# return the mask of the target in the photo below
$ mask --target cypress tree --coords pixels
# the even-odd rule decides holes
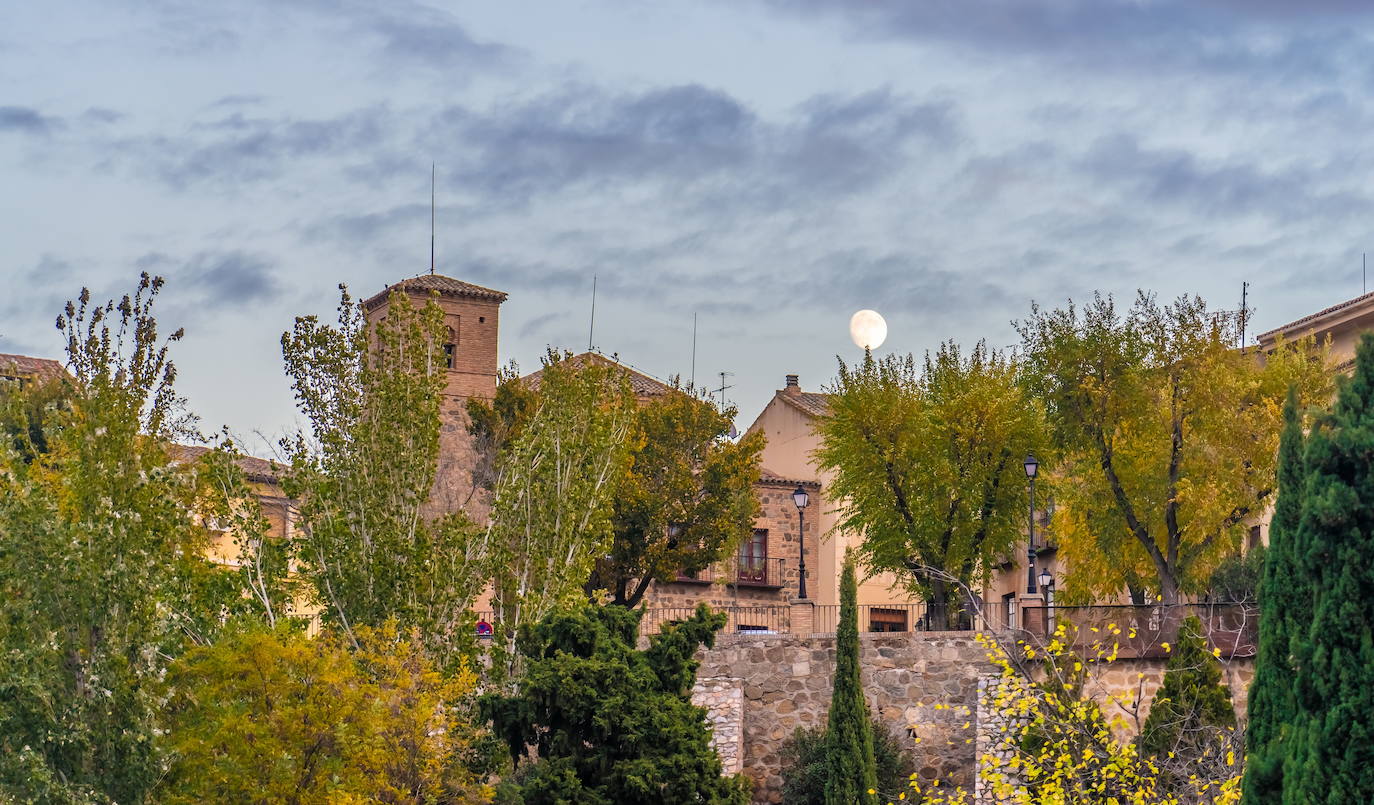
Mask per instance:
[[[1290,388],[1283,415],[1285,421],[1279,445],[1277,502],[1269,528],[1269,544],[1259,587],[1260,631],[1255,673],[1248,693],[1247,758],[1242,805],[1258,805],[1280,801],[1287,726],[1295,714],[1293,694],[1295,681],[1292,640],[1311,623],[1312,591],[1310,574],[1298,572],[1301,552],[1297,544],[1302,503],[1303,466],[1302,457],[1304,438],[1295,389]]]
[[[827,730],[827,773],[824,798],[825,805],[849,805],[873,801],[877,785],[876,765],[867,705],[862,688],[857,610],[857,584],[853,557],[846,555],[841,582],[841,607],[836,639],[836,664],[833,690]]]
[[[1222,681],[1219,661],[1207,648],[1201,621],[1195,616],[1190,616],[1181,624],[1176,644],[1171,652],[1162,684],[1154,700],[1138,741],[1142,754],[1154,758],[1161,771],[1161,781],[1167,789],[1176,789],[1187,780],[1194,764],[1208,757],[1215,759],[1221,757],[1236,722],[1229,689]]]
[[[1311,430],[1304,456],[1306,475],[1297,544],[1302,552],[1294,572],[1310,574],[1314,598],[1311,624],[1292,641],[1296,666],[1296,714],[1293,721],[1291,746],[1285,752],[1282,803],[1374,803],[1374,610],[1374,487],[1374,335],[1365,334],[1358,345],[1353,376],[1341,382],[1334,409]]]

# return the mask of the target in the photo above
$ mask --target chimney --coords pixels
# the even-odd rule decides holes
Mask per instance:
[[[800,394],[801,390],[799,384],[799,376],[795,374],[789,374],[785,376],[786,382],[783,392],[792,395]]]

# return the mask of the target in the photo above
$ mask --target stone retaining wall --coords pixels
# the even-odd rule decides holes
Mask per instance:
[[[823,724],[829,707],[834,671],[835,640],[833,636],[801,637],[793,635],[727,635],[719,638],[715,648],[703,653],[693,700],[708,708],[708,719],[716,730],[715,743],[728,768],[741,769],[755,781],[755,802],[781,802],[780,749],[795,729]],[[918,773],[925,779],[940,779],[971,786],[974,775],[974,724],[979,678],[992,670],[971,632],[951,632],[938,635],[866,634],[860,637],[863,674],[869,706],[898,738],[912,747]]]
[[[869,707],[912,752],[922,781],[940,778],[941,782],[978,790],[976,758],[993,748],[1001,725],[997,715],[980,708],[980,693],[998,676],[972,632],[865,634],[860,636],[862,674]],[[835,643],[834,636],[758,635],[723,635],[712,650],[703,652],[692,699],[707,709],[715,746],[729,774],[742,770],[755,781],[755,803],[781,803],[781,747],[794,730],[824,724],[833,686]],[[1100,701],[1109,717],[1120,709],[1108,700],[1114,696],[1140,701],[1138,716],[1141,724],[1163,679],[1164,659],[1121,659],[1091,678],[1084,689]],[[1253,660],[1240,658],[1224,663],[1224,673],[1240,718],[1244,718],[1247,688],[1253,673]],[[988,802],[988,791],[978,791],[978,802]],[[1127,715],[1128,728],[1136,719]]]

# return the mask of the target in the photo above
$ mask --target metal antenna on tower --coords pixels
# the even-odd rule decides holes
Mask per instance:
[[[588,352],[593,351],[594,320],[595,316],[596,288],[597,282],[597,278],[594,274],[593,281],[593,289],[591,305],[591,312],[589,326],[589,331]]]
[[[693,319],[693,329],[692,344],[691,365],[690,384],[692,388],[695,388],[695,374],[696,358],[697,336],[697,313],[694,312]]]
[[[435,272],[435,182],[436,170],[435,163],[432,161],[431,180],[431,266],[430,273],[432,276]]]
[[[1242,301],[1240,313],[1240,348],[1244,350],[1246,343],[1246,328],[1248,313],[1247,305],[1248,293],[1248,281],[1243,281],[1242,292]]]
[[[727,377],[734,376],[733,372],[722,371],[718,373],[721,379],[721,384],[719,388],[720,398],[720,404],[722,408],[726,407],[726,399],[725,394],[726,390],[734,387],[733,383],[727,385]]]

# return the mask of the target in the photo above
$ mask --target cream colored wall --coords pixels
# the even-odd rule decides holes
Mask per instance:
[[[782,476],[799,480],[816,480],[822,485],[818,500],[811,500],[806,512],[808,518],[818,516],[821,534],[819,557],[808,556],[808,584],[811,595],[819,605],[836,605],[839,601],[839,573],[846,547],[858,546],[860,535],[838,532],[835,504],[826,497],[832,477],[831,473],[818,471],[813,462],[812,453],[820,444],[813,430],[813,418],[775,395],[750,428],[750,432],[762,430],[767,440],[761,462],[764,467]],[[894,589],[895,576],[883,573],[861,581],[858,591],[858,604],[907,603],[911,598],[904,590]]]

